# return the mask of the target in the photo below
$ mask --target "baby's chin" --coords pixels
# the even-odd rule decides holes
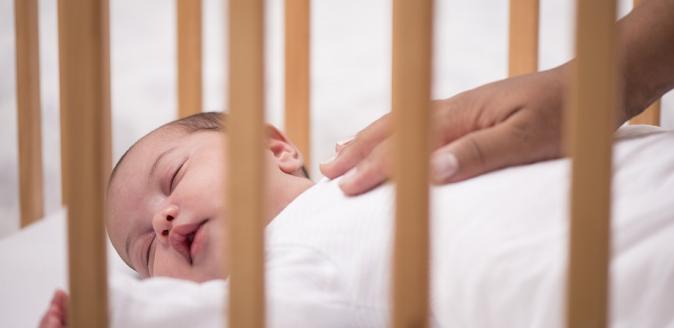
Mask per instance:
[[[198,283],[221,279],[223,280],[227,278],[227,275],[222,268],[219,261],[210,261],[204,265],[196,265],[191,267],[189,271],[185,272],[166,274],[160,274],[147,277],[143,277],[140,279],[146,279],[158,277],[165,277],[170,278],[190,281]]]

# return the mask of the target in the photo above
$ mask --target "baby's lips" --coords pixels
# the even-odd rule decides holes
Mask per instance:
[[[189,262],[191,263],[192,261],[190,253],[190,248],[191,240],[188,240],[189,236],[194,234],[199,228],[202,222],[196,222],[198,223],[193,223],[178,225],[174,226],[171,230],[169,234],[169,241],[172,247],[180,254]]]

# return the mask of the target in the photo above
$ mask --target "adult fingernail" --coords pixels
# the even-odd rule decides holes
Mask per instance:
[[[340,186],[346,185],[347,184],[351,184],[355,179],[357,175],[357,168],[355,167],[353,167],[343,176],[339,183]]]
[[[338,154],[334,154],[332,157],[322,162],[321,161],[321,165],[325,165],[330,163],[334,161],[336,159],[337,155]]]
[[[435,182],[444,182],[456,173],[459,167],[457,158],[450,152],[441,152],[433,155],[431,163],[431,173],[432,177]]]
[[[341,141],[337,142],[335,147],[335,151],[338,152],[347,145],[351,143],[355,138],[355,136],[352,136],[348,138]]]

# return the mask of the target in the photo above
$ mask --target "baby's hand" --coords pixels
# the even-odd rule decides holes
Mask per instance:
[[[66,327],[67,312],[68,296],[63,290],[56,290],[49,305],[49,307],[47,311],[44,315],[40,323],[39,327],[43,328]]]

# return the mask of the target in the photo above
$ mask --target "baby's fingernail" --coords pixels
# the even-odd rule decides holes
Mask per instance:
[[[343,148],[352,142],[355,138],[355,136],[352,136],[348,138],[338,142],[337,143],[335,147],[335,151],[338,152]]]
[[[353,167],[343,176],[339,183],[340,185],[341,186],[352,183],[355,179],[357,175],[357,168],[355,167]]]
[[[436,182],[444,182],[456,173],[458,169],[458,161],[456,157],[450,152],[441,152],[433,155],[431,163],[431,173],[432,179]]]

